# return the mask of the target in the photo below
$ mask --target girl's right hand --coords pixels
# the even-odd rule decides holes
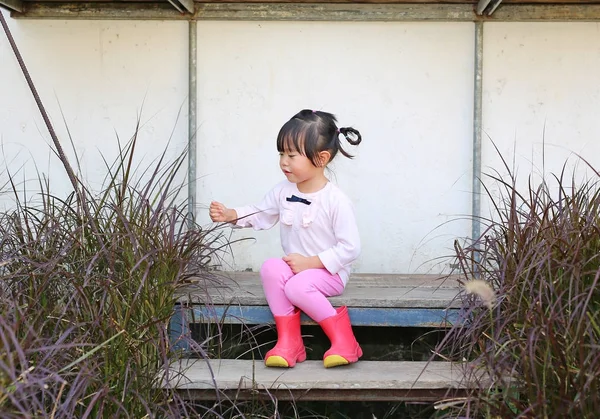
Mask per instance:
[[[228,209],[226,206],[219,202],[214,201],[210,203],[209,212],[210,217],[213,222],[231,222],[237,220],[237,215],[236,211],[232,209]]]

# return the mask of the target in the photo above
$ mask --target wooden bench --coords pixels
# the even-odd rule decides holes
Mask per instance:
[[[213,400],[225,397],[237,400],[275,397],[280,400],[311,401],[317,400],[378,401],[435,401],[450,397],[458,397],[464,394],[467,384],[463,379],[463,365],[453,364],[446,362],[370,361],[363,361],[343,367],[325,369],[321,361],[305,361],[290,369],[270,368],[264,366],[262,360],[247,360],[216,359],[212,360],[184,360],[173,365],[168,382],[164,382],[162,386],[175,388],[188,400]]]
[[[428,327],[445,327],[457,319],[459,305],[456,298],[458,291],[458,277],[448,277],[437,275],[354,274],[351,278],[343,294],[329,299],[335,307],[347,305],[353,326]],[[211,277],[200,279],[179,291],[179,301],[183,310],[174,317],[173,326],[178,330],[178,324],[189,323],[221,322],[227,323],[262,324],[272,323],[273,319],[264,296],[258,273],[250,272],[227,272],[217,278]],[[302,324],[313,324],[312,320],[303,315]]]
[[[163,385],[177,388],[186,398],[198,400],[217,398],[217,389],[221,394],[238,399],[275,396],[281,399],[308,400],[433,401],[462,394],[468,384],[463,382],[461,366],[446,362],[382,361],[362,360],[355,364],[326,370],[321,361],[306,361],[291,369],[266,368],[261,359],[215,359],[211,360],[185,359],[172,366],[171,379]],[[459,320],[459,278],[429,275],[353,274],[343,295],[329,298],[334,307],[347,305],[353,326],[376,327],[390,327],[446,328]],[[171,337],[174,348],[189,350],[190,323],[249,324],[267,325],[274,322],[263,293],[258,273],[250,272],[218,273],[193,281],[178,293],[179,305],[171,322]],[[302,323],[308,325],[315,324],[310,318],[303,316]]]

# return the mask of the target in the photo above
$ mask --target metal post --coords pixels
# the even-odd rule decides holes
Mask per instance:
[[[189,20],[188,79],[188,174],[188,225],[190,229],[193,228],[196,221],[196,198],[197,194],[196,185],[197,131],[197,20]]]
[[[187,217],[188,227],[190,230],[195,228],[196,220],[196,140],[197,114],[196,110],[197,104],[197,22],[194,20],[189,20],[188,70],[188,212]],[[190,351],[190,345],[191,335],[187,313],[188,309],[185,305],[178,303],[175,308],[170,320],[169,327],[169,335],[172,349],[177,350]]]
[[[472,198],[472,239],[474,242],[479,239],[481,232],[481,164],[482,142],[482,93],[483,87],[482,83],[483,73],[483,22],[479,21],[475,23],[475,55],[474,64],[475,68],[474,81],[474,107],[473,130],[473,135]],[[479,262],[479,255],[476,251],[475,255],[476,259],[474,262]]]

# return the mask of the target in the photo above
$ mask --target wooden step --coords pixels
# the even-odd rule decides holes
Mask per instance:
[[[456,298],[459,291],[459,276],[425,275],[366,274],[353,274],[343,294],[329,299],[335,307],[347,305],[353,326],[428,327],[443,327],[457,319],[459,302]],[[212,322],[258,324],[273,323],[273,318],[267,305],[258,273],[252,272],[229,272],[219,273],[196,280],[178,292],[178,300],[184,306],[189,306],[192,310],[185,315],[188,322]],[[303,324],[315,324],[304,315],[302,319]]]
[[[389,401],[435,401],[450,397],[457,397],[464,394],[467,387],[463,372],[465,365],[439,361],[431,362],[385,361],[360,361],[354,364],[325,370],[322,361],[307,361],[298,364],[293,368],[267,368],[261,360],[241,360],[225,359],[203,360],[184,359],[172,365],[168,381],[163,382],[163,387],[175,388],[188,400],[214,400],[218,398],[215,389],[218,388],[221,397],[225,396],[239,400],[275,397],[280,400],[336,400]]]

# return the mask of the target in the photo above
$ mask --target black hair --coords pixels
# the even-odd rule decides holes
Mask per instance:
[[[325,112],[309,110],[305,109],[296,114],[287,122],[283,126],[280,130],[277,139],[277,149],[279,152],[290,151],[296,151],[304,155],[316,166],[320,166],[319,153],[323,151],[327,151],[331,154],[330,162],[335,157],[338,151],[346,157],[351,158],[355,157],[348,153],[342,148],[339,137],[340,133],[352,145],[359,145],[362,139],[358,130],[350,127],[342,128],[338,128],[336,124],[337,120],[333,114]]]

